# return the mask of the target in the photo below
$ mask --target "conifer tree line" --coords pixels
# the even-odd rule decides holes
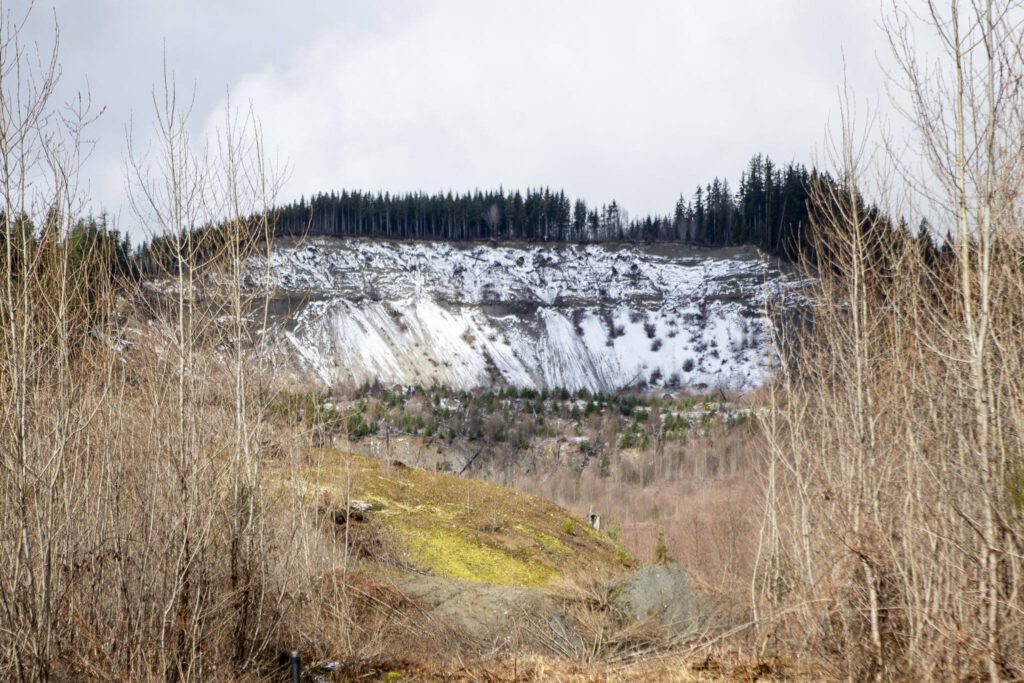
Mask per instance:
[[[764,155],[755,155],[741,175],[738,191],[733,191],[728,181],[717,178],[704,186],[698,186],[689,199],[681,195],[671,214],[631,218],[616,201],[597,207],[546,187],[524,191],[477,191],[464,194],[442,193],[391,194],[354,191],[323,193],[282,207],[277,217],[278,234],[382,237],[391,239],[470,240],[517,240],[551,242],[613,242],[617,241],[680,242],[711,246],[753,244],[780,256],[793,257],[808,223],[807,188],[811,182],[832,182],[829,177],[795,163],[780,168]]]
[[[454,241],[500,240],[556,243],[623,242],[673,242],[713,247],[750,244],[781,258],[793,260],[802,255],[815,262],[823,244],[821,234],[813,245],[809,238],[811,225],[826,207],[815,206],[810,197],[842,196],[843,188],[833,176],[794,162],[780,168],[768,156],[755,155],[741,174],[735,193],[728,180],[718,178],[696,189],[689,199],[681,195],[672,214],[631,218],[615,200],[598,208],[548,188],[519,191],[479,191],[463,194],[397,194],[350,191],[323,193],[275,209],[271,222],[277,236],[325,236]],[[133,249],[126,234],[110,227],[105,215],[81,219],[68,237],[75,249],[109,253],[109,275],[134,278],[175,271],[173,252],[166,240],[157,235]],[[909,239],[918,242],[929,263],[938,263],[950,253],[950,238],[935,244],[923,221],[913,230],[905,220],[891,221],[858,195],[857,200],[874,226],[885,225],[886,239]],[[205,253],[218,254],[228,233],[210,225],[196,227],[188,256],[203,263]],[[37,229],[22,217],[25,230],[33,234]]]
[[[763,154],[754,155],[742,172],[735,192],[727,179],[717,179],[696,188],[690,198],[680,196],[671,215],[655,215],[631,219],[618,202],[591,208],[581,199],[572,200],[563,192],[547,188],[508,192],[503,190],[457,194],[397,194],[348,191],[318,194],[280,208],[275,221],[278,236],[317,235],[395,239],[419,239],[449,241],[498,240],[553,242],[674,242],[714,247],[750,244],[784,259],[795,260],[801,256],[817,261],[816,251],[828,244],[827,235],[811,241],[811,225],[830,207],[815,206],[810,198],[844,196],[846,186],[830,174],[794,162],[781,167]],[[875,231],[883,231],[882,242],[904,239],[917,241],[929,262],[936,263],[949,252],[950,239],[935,244],[923,220],[913,229],[906,220],[889,218],[859,195],[855,199]]]
[[[90,279],[107,278],[113,280],[122,277],[137,277],[140,273],[138,260],[142,249],[134,250],[128,234],[110,227],[106,214],[102,214],[98,217],[88,216],[77,221],[59,243],[68,250],[68,267],[73,271],[88,267]],[[0,253],[7,253],[9,248],[12,277],[21,272],[23,263],[37,263],[41,236],[53,234],[52,226],[60,223],[62,218],[56,211],[50,211],[43,225],[37,225],[26,215],[9,215],[0,207],[0,224],[7,227],[0,233]]]

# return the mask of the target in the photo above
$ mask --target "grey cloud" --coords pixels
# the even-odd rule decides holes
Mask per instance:
[[[149,120],[150,88],[159,77],[163,43],[180,84],[197,83],[196,125],[209,131],[221,118],[216,112],[229,86],[235,103],[252,101],[270,147],[287,159],[292,170],[283,198],[344,187],[398,191],[551,185],[598,204],[615,198],[634,214],[669,211],[677,195],[716,175],[734,177],[752,153],[763,150],[780,161],[808,159],[836,105],[836,87],[843,77],[843,52],[851,83],[861,94],[878,95],[883,78],[874,57],[883,47],[874,3],[756,0],[727,2],[463,1],[405,2],[145,1],[62,0],[54,7],[62,28],[65,90],[89,82],[95,99],[108,110],[94,131],[98,143],[86,169],[98,204],[116,213],[122,210],[121,162],[125,124],[133,112],[136,122]],[[44,40],[49,19],[41,2],[31,31]]]

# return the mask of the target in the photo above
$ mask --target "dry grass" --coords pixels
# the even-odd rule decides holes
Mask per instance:
[[[745,682],[779,680],[804,681],[821,680],[820,673],[811,669],[805,670],[794,664],[780,659],[751,657],[734,651],[723,650],[701,655],[670,654],[623,666],[614,666],[573,662],[560,657],[528,654],[468,661],[450,666],[426,666],[400,659],[356,662],[332,680],[343,681],[370,680],[386,680],[389,673],[393,680],[440,681],[462,683],[486,682],[491,683],[520,681],[526,683],[558,682],[581,683],[635,683],[650,681],[664,681],[668,683],[696,683],[704,681],[726,681]]]

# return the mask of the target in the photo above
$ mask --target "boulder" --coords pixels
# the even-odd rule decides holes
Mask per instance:
[[[647,566],[640,569],[616,586],[612,593],[612,603],[622,620],[628,623],[649,620],[654,620],[677,634],[699,629],[704,621],[701,617],[703,598],[691,588],[688,578],[675,562],[669,563]]]

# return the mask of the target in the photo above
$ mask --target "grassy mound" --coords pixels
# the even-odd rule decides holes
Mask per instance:
[[[350,501],[371,504],[370,515],[380,519],[401,545],[407,561],[418,568],[449,578],[507,586],[544,587],[559,577],[580,574],[611,576],[622,572],[633,560],[624,549],[563,509],[543,499],[496,485],[451,475],[389,464],[372,458],[326,450],[317,452],[314,463],[298,473],[303,485],[320,494],[342,501],[351,486]]]

